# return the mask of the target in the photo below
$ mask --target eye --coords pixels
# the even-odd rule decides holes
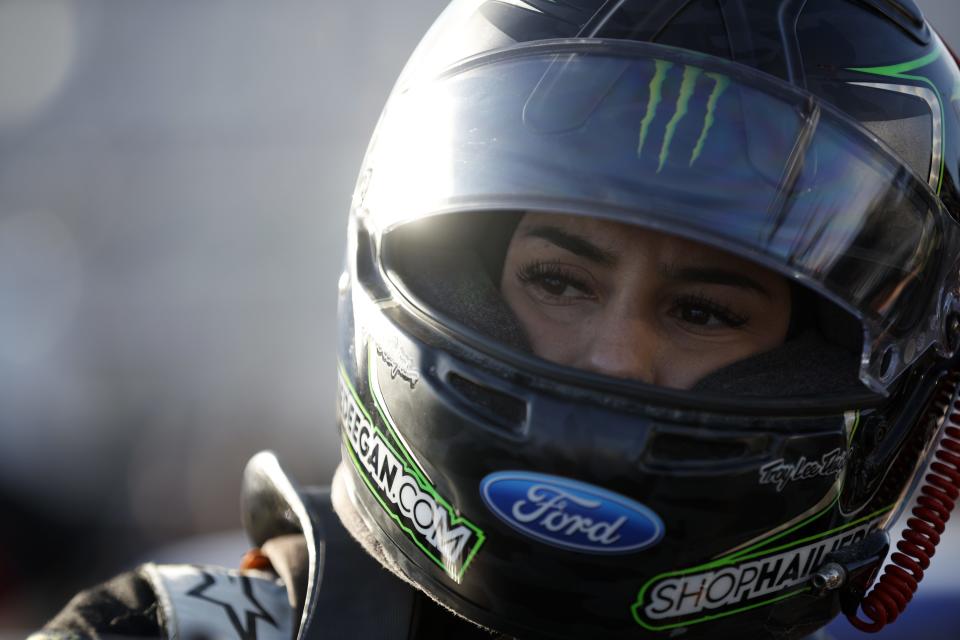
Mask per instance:
[[[543,302],[549,304],[571,304],[583,300],[595,300],[596,296],[593,288],[589,282],[589,274],[581,273],[582,269],[568,265],[556,263],[533,262],[520,268],[517,273],[517,277],[534,297]]]
[[[694,296],[681,296],[675,299],[670,314],[685,323],[694,327],[707,329],[738,328],[744,325],[749,321],[748,317],[741,315],[724,305],[701,295]]]
[[[552,295],[562,295],[569,290],[575,290],[577,286],[560,277],[547,275],[539,279],[538,284],[546,292]],[[570,295],[575,292],[570,291]]]

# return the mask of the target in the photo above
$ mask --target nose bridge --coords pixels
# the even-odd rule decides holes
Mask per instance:
[[[652,383],[657,382],[657,355],[660,339],[654,321],[643,314],[633,313],[610,313],[603,322],[594,326],[594,333],[590,339],[583,367],[595,372],[620,378],[627,378]]]

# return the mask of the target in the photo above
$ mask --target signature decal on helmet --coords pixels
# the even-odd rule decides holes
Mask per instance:
[[[484,541],[485,535],[478,527],[457,512],[416,469],[407,462],[410,457],[398,451],[396,447],[403,446],[394,441],[388,440],[364,408],[351,384],[341,368],[337,410],[345,447],[360,477],[381,506],[422,552],[456,581],[460,582],[467,568]]]
[[[748,549],[695,568],[662,574],[653,578],[642,587],[631,609],[635,621],[644,628],[656,631],[695,624],[777,602],[810,590],[809,578],[829,553],[858,542],[880,525],[888,508],[842,527],[767,550]]]
[[[419,381],[420,375],[416,368],[412,358],[403,350],[399,343],[399,340],[394,336],[391,344],[385,345],[380,342],[376,342],[376,353],[389,368],[391,377],[396,379],[398,376],[409,384],[410,388],[413,389]]]
[[[788,483],[820,477],[836,476],[842,472],[849,452],[839,447],[825,454],[818,460],[808,460],[802,455],[798,461],[789,464],[783,458],[772,461],[760,468],[759,484],[763,485],[770,484],[775,485],[777,491],[781,492]]]
[[[657,514],[643,505],[618,494],[581,482],[549,475],[519,471],[503,471],[489,474],[481,481],[481,495],[488,508],[508,525],[528,536],[561,548],[588,553],[623,554],[638,551],[656,544],[663,536],[664,526]]]

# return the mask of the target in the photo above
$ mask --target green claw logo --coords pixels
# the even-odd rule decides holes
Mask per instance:
[[[691,168],[701,154],[715,120],[715,114],[718,101],[730,84],[729,78],[718,73],[706,72],[699,68],[685,65],[674,113],[666,125],[662,144],[659,152],[657,173],[660,173],[669,157],[672,140],[680,123],[688,113],[691,100],[696,91],[698,82],[702,78],[708,80],[712,86],[706,105],[706,110],[700,135],[692,151],[688,164]],[[663,86],[674,64],[667,61],[655,60],[655,72],[649,86],[649,97],[644,117],[641,122],[637,153],[638,158],[642,157],[643,148],[662,99]]]

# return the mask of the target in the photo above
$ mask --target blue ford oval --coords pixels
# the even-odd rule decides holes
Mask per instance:
[[[561,548],[588,553],[623,554],[638,551],[654,545],[664,536],[664,526],[659,516],[647,507],[633,500],[598,487],[566,478],[524,471],[499,471],[486,476],[481,483],[481,495],[488,508],[508,525],[530,537]]]

